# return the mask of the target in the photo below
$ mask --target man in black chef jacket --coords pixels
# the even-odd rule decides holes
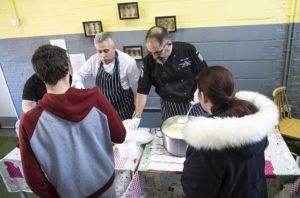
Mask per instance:
[[[141,75],[138,82],[137,95],[135,109],[135,116],[131,122],[133,128],[137,128],[150,91],[152,84],[155,88],[155,92],[160,96],[162,119],[165,120],[170,117],[177,115],[185,115],[190,107],[193,99],[196,88],[196,84],[195,77],[202,69],[207,68],[207,64],[201,55],[193,45],[185,42],[172,42],[169,33],[165,28],[154,26],[148,30],[145,40],[149,54],[144,58]],[[204,112],[199,104],[196,104],[193,108],[190,114],[195,116],[204,114]]]

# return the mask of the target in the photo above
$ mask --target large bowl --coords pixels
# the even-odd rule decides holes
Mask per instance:
[[[184,139],[183,138],[183,132],[182,130],[186,123],[181,123],[177,121],[180,120],[185,119],[186,115],[177,115],[179,116],[174,116],[169,118],[163,122],[161,127],[161,131],[163,135],[163,144],[166,150],[171,154],[177,156],[183,157],[186,155],[186,151],[188,146]],[[186,121],[189,121],[195,117],[191,116],[188,116],[188,120]],[[174,131],[174,135],[173,133],[172,131]]]

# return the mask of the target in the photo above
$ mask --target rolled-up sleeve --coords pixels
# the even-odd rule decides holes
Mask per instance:
[[[138,86],[137,93],[148,95],[150,91],[152,83],[151,80],[151,71],[149,71],[149,65],[145,64],[145,60],[143,65],[142,65],[140,77],[138,82]]]
[[[194,70],[196,74],[197,74],[202,70],[208,67],[208,66],[202,55],[200,53],[194,46],[192,50],[193,56],[193,60]]]
[[[129,85],[132,90],[134,93],[135,94],[136,94],[138,85],[138,81],[140,76],[140,72],[139,68],[138,68],[135,60],[131,60],[133,61],[130,61],[128,67],[127,74]]]

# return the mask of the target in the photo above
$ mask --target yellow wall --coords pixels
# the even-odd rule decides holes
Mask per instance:
[[[154,20],[155,16],[159,16],[176,15],[177,23],[177,28],[205,27],[226,26],[266,24],[288,23],[292,21],[300,22],[299,6],[299,0],[138,0],[140,19],[124,20],[119,20],[117,3],[133,1],[103,0],[0,0],[0,38],[8,38],[50,35],[78,33],[83,33],[82,21],[88,21],[101,20],[104,31],[118,31],[145,30],[154,25]],[[19,17],[21,21],[21,25],[14,27],[11,23],[11,18]],[[295,16],[291,14],[297,9]],[[297,3],[299,8],[295,9]]]

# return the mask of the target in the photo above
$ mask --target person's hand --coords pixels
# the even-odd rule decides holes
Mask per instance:
[[[76,88],[79,89],[85,89],[84,85],[79,81],[77,80],[73,82],[71,86]]]
[[[124,120],[123,123],[126,129],[133,130],[137,130],[139,126],[141,118],[135,117],[131,118],[133,119]]]
[[[199,93],[197,88],[196,91],[194,93],[194,97],[192,101],[190,103],[193,105],[197,104],[198,102],[199,104],[199,100],[198,93]]]

